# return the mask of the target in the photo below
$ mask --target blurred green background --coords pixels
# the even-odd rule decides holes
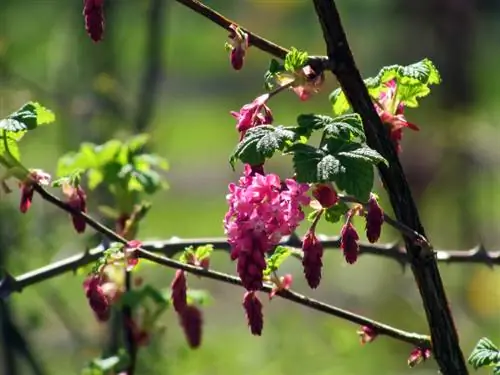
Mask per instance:
[[[236,110],[263,92],[262,78],[270,57],[251,47],[243,71],[232,71],[224,45],[228,33],[173,0],[105,0],[106,29],[104,42],[93,44],[84,31],[81,0],[0,0],[0,118],[7,115],[29,100],[37,100],[56,112],[57,123],[27,136],[21,146],[25,165],[55,173],[57,157],[86,141],[100,142],[144,130],[152,135],[152,148],[171,162],[167,178],[171,189],[155,194],[152,210],[138,234],[142,240],[223,235],[222,222],[227,184],[238,177],[226,162],[239,137],[229,110]],[[499,159],[500,85],[500,7],[498,1],[396,0],[337,0],[357,64],[364,76],[374,75],[383,64],[408,64],[429,56],[442,72],[443,82],[430,97],[421,101],[421,108],[407,111],[409,120],[421,126],[421,132],[405,132],[401,158],[419,206],[424,226],[436,249],[467,249],[481,241],[490,250],[500,247]],[[410,370],[405,363],[412,347],[383,337],[365,348],[360,345],[354,325],[276,299],[265,305],[265,324],[262,338],[250,335],[241,305],[243,290],[209,281],[190,278],[190,286],[209,289],[215,301],[204,309],[204,337],[201,349],[189,350],[173,311],[163,317],[166,333],[154,337],[151,345],[140,353],[137,374],[320,374],[436,374],[437,368],[433,360]],[[38,372],[19,354],[16,373],[6,374],[3,364],[21,343],[20,338],[3,330],[1,373],[7,375],[30,374],[75,374],[108,344],[109,327],[96,324],[81,287],[83,276],[67,274],[29,288],[2,304],[2,323],[12,318],[32,351]],[[403,272],[396,262],[364,256],[353,266],[347,266],[338,250],[329,250],[325,257],[324,278],[317,292],[306,289],[299,263],[290,258],[282,269],[295,275],[294,288],[322,300],[409,331],[427,332],[424,314],[411,271]],[[19,193],[2,198],[0,228],[0,263],[15,275],[82,251],[89,239],[76,237],[66,215],[35,197],[33,208],[23,217],[17,210]],[[466,356],[480,337],[487,335],[499,344],[500,273],[482,265],[441,264],[441,270]],[[314,54],[324,54],[324,43],[310,0],[211,0],[206,3],[248,28],[284,46],[294,46]],[[281,94],[270,102],[277,124],[292,124],[301,112],[331,113],[328,94],[338,83],[328,74],[324,91],[304,104],[292,93]],[[173,271],[147,266],[140,272],[158,287],[169,287]],[[212,267],[234,273],[235,266],[224,253],[213,256]],[[267,168],[285,176],[290,170],[289,160],[277,158]],[[340,226],[320,225],[321,233],[337,235]],[[385,228],[383,241],[395,241],[397,234]],[[91,213],[104,196],[90,197]],[[377,183],[385,208],[388,201]]]

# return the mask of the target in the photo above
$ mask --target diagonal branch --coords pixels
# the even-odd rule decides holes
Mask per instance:
[[[197,0],[174,0],[185,6],[223,28],[229,31],[232,24],[237,25],[237,23],[229,19]],[[249,40],[249,44],[269,54],[284,60],[289,50],[250,31],[240,26],[243,31],[248,34]],[[328,60],[326,56],[311,56],[309,60],[310,63],[321,62],[321,66],[326,66]]]
[[[425,236],[425,231],[420,221],[419,214],[404,173],[393,145],[388,136],[388,132],[382,123],[374,108],[370,97],[357,68],[344,31],[334,0],[313,0],[316,12],[322,28],[332,71],[336,76],[354,111],[360,114],[363,120],[368,145],[383,155],[389,162],[390,167],[379,166],[380,174],[389,196],[397,220]],[[433,352],[443,375],[457,375],[468,374],[464,357],[459,344],[459,338],[454,323],[436,261],[430,248],[405,237],[406,246],[412,269],[423,303],[431,333]]]
[[[390,326],[333,306],[327,304],[290,290],[279,290],[275,294],[282,298],[321,312],[346,320],[359,325],[371,327],[380,335],[385,335],[421,348],[430,348],[430,340],[429,336],[403,331]],[[209,270],[199,267],[183,263],[161,255],[156,254],[141,247],[136,250],[138,256],[164,266],[175,269],[179,269],[198,276],[234,285],[242,286],[241,278],[216,271]],[[47,191],[39,185],[33,185],[34,190],[46,200],[61,209],[71,214],[78,215],[83,218],[88,225],[112,241],[124,244],[129,242],[124,238],[105,226],[99,223],[85,213],[80,212]],[[19,281],[10,276],[2,282],[12,285],[14,288],[19,287]],[[260,290],[267,293],[271,292],[273,288],[271,284],[264,284]],[[94,255],[89,252],[80,258],[82,263],[88,256],[95,256],[99,252],[94,250]],[[73,269],[66,263],[65,267],[67,271]]]

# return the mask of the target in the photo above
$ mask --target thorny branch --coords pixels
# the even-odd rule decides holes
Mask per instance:
[[[282,290],[275,293],[279,297],[327,314],[332,315],[359,325],[372,327],[380,335],[385,335],[421,348],[430,348],[430,338],[425,335],[407,332],[327,304],[307,297],[291,290]],[[195,275],[238,286],[243,285],[239,277],[183,263],[162,255],[156,254],[142,247],[136,250],[139,257],[170,268],[179,269]],[[81,216],[88,225],[112,241],[127,244],[127,240],[105,226],[99,223],[86,214],[78,211],[47,191],[39,185],[34,185],[35,190],[43,199],[69,213]],[[0,286],[0,296],[11,294],[7,291],[19,291],[28,284],[28,280],[35,280],[40,281],[44,279],[51,268],[47,266],[44,271],[24,278],[24,280],[7,275]],[[66,271],[75,270],[81,265],[89,263],[88,257],[96,259],[101,255],[104,249],[100,248],[86,253],[76,261],[70,263],[62,261],[59,267]],[[269,294],[272,290],[272,284],[264,284],[260,290]]]

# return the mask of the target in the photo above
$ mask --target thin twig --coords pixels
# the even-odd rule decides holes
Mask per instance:
[[[78,269],[98,260],[107,248],[101,245],[86,252],[74,255],[15,277],[9,276],[0,281],[0,298],[5,299],[15,292],[20,292],[27,287]],[[180,239],[175,237],[171,239],[147,241],[143,242],[143,248],[149,251],[162,254],[168,257],[172,257],[181,252],[187,247],[194,247],[212,244],[215,250],[230,251],[230,246],[225,238],[217,237],[190,239]],[[443,263],[484,264],[491,268],[500,265],[500,251],[487,251],[482,244],[468,250],[436,250],[435,254],[438,261]],[[404,268],[409,261],[404,247],[396,243],[379,244],[359,243],[359,255],[373,255],[397,261]],[[325,249],[340,249],[340,236],[333,236],[317,235]],[[279,245],[291,247],[297,250],[301,248],[301,241],[297,234],[283,238]]]
[[[332,72],[339,82],[354,111],[362,118],[368,145],[380,153],[389,163],[388,167],[380,163],[378,167],[383,184],[386,189],[397,220],[425,237],[425,232],[419,217],[419,213],[394,146],[389,137],[389,133],[377,113],[355,62],[334,0],[312,0],[322,29]],[[443,375],[468,375],[465,359],[460,346],[459,339],[437,264],[431,247],[424,244],[405,237],[405,242],[415,280],[421,296],[432,338],[433,354]]]
[[[229,31],[231,25],[238,25],[236,22],[229,19],[197,0],[175,0],[179,3],[189,8],[195,12],[205,17],[214,23]],[[249,36],[249,45],[256,47],[262,51],[281,59],[285,59],[286,56],[289,50],[248,30],[241,26],[238,26]],[[321,67],[321,70],[325,69],[328,63],[328,58],[325,56],[310,56],[309,63],[317,67]]]
[[[359,325],[369,326],[374,328],[378,334],[385,335],[410,344],[424,348],[428,348],[430,344],[430,339],[428,336],[402,331],[387,325],[327,304],[318,301],[289,290],[283,290],[276,293],[279,297],[340,318]],[[199,276],[223,282],[234,285],[242,285],[241,280],[237,277],[223,273],[183,263],[167,257],[156,254],[141,247],[136,250],[139,257],[149,260],[161,265],[175,269],[180,269]],[[34,190],[42,196],[47,201],[53,204],[66,212],[78,215],[85,219],[86,223],[91,227],[108,238],[109,240],[124,244],[127,244],[127,240],[110,229],[99,223],[89,216],[76,210],[38,185],[34,185]],[[6,282],[13,286],[15,291],[18,281],[12,277],[7,277]],[[266,284],[260,290],[266,292],[271,292],[273,286]],[[85,260],[85,256],[79,259]]]

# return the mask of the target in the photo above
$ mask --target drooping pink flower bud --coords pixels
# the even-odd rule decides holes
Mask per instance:
[[[138,264],[139,260],[137,250],[142,246],[142,242],[138,240],[130,240],[126,245],[124,249],[127,267],[126,265],[126,271],[130,271]]]
[[[177,270],[174,278],[171,285],[171,296],[174,308],[179,314],[186,308],[187,304],[187,283],[184,270]]]
[[[91,275],[85,280],[83,285],[89,304],[91,308],[94,312],[99,321],[104,322],[110,319],[110,301],[108,297],[105,293],[102,287],[102,281],[100,276],[96,275]]]
[[[230,49],[230,61],[232,66],[234,70],[241,70],[243,66],[247,50],[249,46],[249,41],[248,34],[244,32],[237,26],[233,24],[234,25],[230,25],[230,33],[229,35],[230,43],[226,44],[226,48]]]
[[[67,204],[75,210],[83,213],[87,213],[86,196],[84,191],[80,185],[76,186],[76,187],[69,184],[64,184],[62,189],[64,194],[67,198]],[[76,214],[71,214],[72,222],[75,229],[77,233],[83,233],[86,227],[86,223],[85,219],[81,216]]]
[[[316,200],[320,203],[323,208],[327,208],[331,207],[337,203],[339,199],[337,193],[333,187],[331,183],[330,184],[320,183],[321,184],[316,184],[312,192],[312,194]]]
[[[39,184],[45,186],[49,184],[51,180],[50,174],[46,173],[42,170],[38,169],[32,169],[26,179],[19,184],[20,190],[21,188],[20,210],[23,214],[27,212],[31,205],[34,194],[34,185]]]
[[[243,285],[246,289],[251,291],[260,289],[263,284],[263,272],[266,268],[266,263],[264,251],[257,247],[247,251],[239,252],[237,264],[237,271],[241,279]]]
[[[244,296],[243,302],[243,306],[246,314],[248,325],[250,328],[252,334],[260,336],[262,332],[263,326],[263,319],[262,304],[255,293],[256,292],[246,292]]]
[[[255,99],[252,103],[246,104],[241,108],[239,112],[231,111],[231,115],[238,120],[236,128],[240,134],[240,140],[243,139],[248,130],[253,127],[265,124],[271,124],[273,120],[272,112],[266,104],[269,98],[269,94],[263,94]]]
[[[362,326],[360,331],[357,332],[361,339],[361,344],[365,345],[363,344],[369,343],[375,340],[378,335],[377,331],[372,327],[370,326]]]
[[[286,275],[280,278],[274,286],[269,295],[269,299],[271,299],[275,296],[278,291],[291,289],[289,288],[291,287],[293,280],[293,276],[290,274],[286,274]]]
[[[300,81],[300,84],[293,87],[294,92],[296,93],[301,101],[305,101],[309,99],[312,95],[318,92],[323,84],[325,79],[324,72],[318,74],[313,70],[311,66],[307,65],[301,69],[297,75],[296,79]]]
[[[88,34],[94,42],[98,42],[102,40],[104,29],[104,17],[103,4],[104,0],[84,0],[84,8],[83,13],[85,21],[85,27]]]
[[[368,203],[368,208],[366,216],[366,234],[368,239],[370,243],[375,243],[380,238],[383,222],[384,224],[384,214],[382,209],[378,203],[375,195],[371,193]]]
[[[345,259],[347,263],[352,264],[356,262],[358,256],[359,248],[358,242],[359,238],[358,234],[356,230],[349,220],[342,228],[341,233],[341,248],[343,251]]]
[[[181,311],[183,312],[179,313],[180,323],[183,329],[188,343],[190,347],[194,349],[199,347],[201,343],[202,337],[202,330],[203,320],[202,313],[200,309],[193,305],[188,305]]]
[[[431,355],[431,351],[429,349],[425,349],[417,347],[412,350],[408,359],[408,365],[409,367],[413,367],[428,359]]]
[[[322,275],[322,258],[324,250],[322,244],[317,238],[313,229],[309,229],[304,238],[302,246],[303,256],[302,263],[305,277],[309,286],[313,289],[318,288]]]

